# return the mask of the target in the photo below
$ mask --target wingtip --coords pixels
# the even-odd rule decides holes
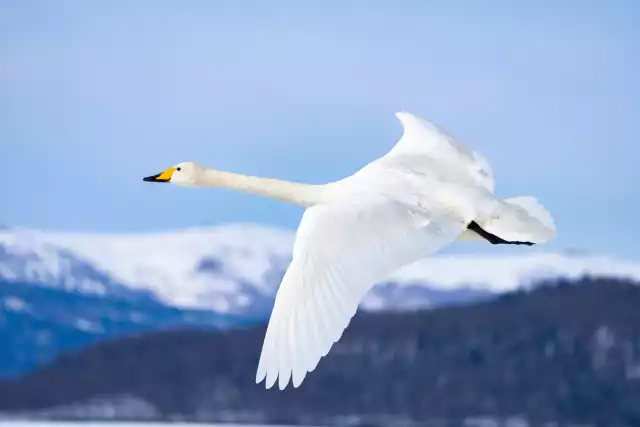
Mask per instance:
[[[395,113],[396,116],[403,126],[405,127],[414,122],[417,121],[421,120],[418,116],[405,110],[402,110]]]
[[[257,384],[258,384],[264,380],[266,376],[266,371],[265,371],[259,367],[256,373],[255,382]]]
[[[265,384],[267,389],[268,389],[272,388],[275,384],[277,380],[277,375],[276,375],[271,378],[270,379],[268,374],[266,380]]]
[[[398,118],[417,117],[418,117],[417,115],[407,110],[398,110],[395,114]]]
[[[294,375],[292,375],[292,384],[294,388],[298,388],[300,386],[304,379],[306,372],[306,370],[305,370],[301,372],[298,372]]]
[[[286,388],[290,381],[290,372],[286,372],[280,371],[279,374],[278,382],[279,388],[280,390],[284,390]]]
[[[290,383],[294,388],[298,388],[301,384],[302,380],[297,381],[293,380],[287,380],[281,379],[285,377],[279,375],[271,381],[265,381],[264,385],[266,390],[273,388],[277,381],[279,390],[283,390],[287,388]],[[265,376],[256,376],[256,384],[258,384],[265,380]]]

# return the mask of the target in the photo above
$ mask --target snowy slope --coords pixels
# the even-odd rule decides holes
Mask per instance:
[[[81,291],[104,293],[104,287],[82,274],[73,274],[68,267],[67,257],[74,256],[74,263],[91,265],[101,274],[116,283],[124,283],[133,289],[153,292],[162,302],[181,307],[211,308],[222,312],[240,310],[258,296],[272,296],[275,284],[287,265],[292,238],[289,232],[248,225],[231,226],[208,229],[192,229],[174,232],[135,235],[107,234],[51,233],[32,230],[20,230],[0,231],[0,277],[10,280],[20,280],[70,288],[75,285]],[[279,277],[272,278],[272,273]]]
[[[79,292],[99,294],[118,292],[126,297],[126,291],[147,292],[166,304],[188,308],[209,308],[219,312],[257,314],[268,314],[280,279],[288,263],[294,235],[292,231],[265,227],[253,224],[231,224],[217,227],[144,234],[94,234],[49,232],[18,229],[0,230],[0,278],[10,281],[30,282]],[[557,277],[570,278],[586,275],[622,276],[640,279],[640,264],[598,256],[573,256],[528,250],[517,256],[464,255],[432,257],[403,268],[375,288],[362,303],[364,308],[374,309],[420,307],[438,305],[442,302],[471,299],[528,285],[540,279]]]

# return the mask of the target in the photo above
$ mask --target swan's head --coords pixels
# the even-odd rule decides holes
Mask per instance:
[[[204,172],[205,168],[193,162],[182,162],[171,167],[161,173],[143,178],[143,181],[150,182],[156,182],[171,183],[183,186],[190,187],[198,186]]]

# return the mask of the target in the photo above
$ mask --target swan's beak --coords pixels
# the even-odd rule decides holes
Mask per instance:
[[[165,171],[159,174],[154,175],[143,178],[143,181],[150,182],[169,182],[172,176],[176,169],[174,168],[170,168]]]

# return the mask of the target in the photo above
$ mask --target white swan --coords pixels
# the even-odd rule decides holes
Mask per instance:
[[[340,338],[355,312],[361,299],[374,284],[385,279],[398,268],[429,255],[457,239],[487,240],[495,244],[530,244],[547,242],[556,235],[554,220],[533,196],[500,200],[495,196],[492,172],[482,156],[459,143],[432,124],[406,112],[396,113],[404,128],[403,136],[388,153],[346,178],[323,185],[312,185],[244,175],[210,169],[191,162],[180,163],[157,175],[146,177],[144,181],[167,182],[189,187],[221,187],[234,189],[305,206],[294,244],[292,261],[280,285],[267,329],[256,375],[257,384],[266,378],[266,387],[271,388],[277,379],[281,390],[291,381],[298,388],[307,373],[313,371],[320,360]]]

